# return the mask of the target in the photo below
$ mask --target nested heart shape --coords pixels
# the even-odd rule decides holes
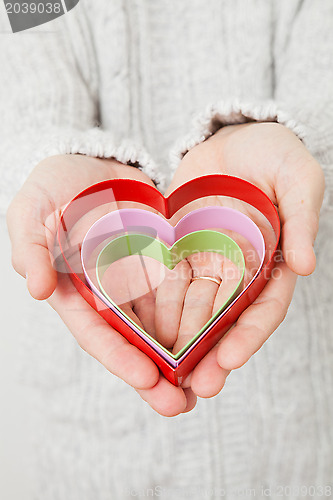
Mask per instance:
[[[190,348],[206,329],[223,311],[241,291],[245,268],[245,262],[241,249],[231,238],[220,232],[204,229],[210,227],[223,230],[231,230],[243,236],[253,247],[259,258],[258,274],[263,264],[265,255],[265,243],[261,232],[254,222],[242,213],[227,207],[212,206],[195,210],[186,215],[173,227],[164,219],[160,216],[147,210],[133,209],[123,209],[109,213],[94,223],[87,233],[82,243],[81,254],[82,265],[88,284],[92,289],[110,308],[118,310],[126,320],[132,323],[138,334],[146,339],[148,343],[166,359],[171,358],[178,359]],[[171,269],[181,260],[196,252],[215,252],[221,254],[234,264],[232,280],[228,281],[228,272],[225,273],[223,287],[231,285],[230,291],[225,295],[219,308],[212,316],[182,349],[177,354],[172,354],[153,338],[128,316],[105,289],[102,283],[102,279],[105,272],[112,263],[123,257],[136,254],[152,257]],[[90,273],[89,264],[95,248],[101,248],[103,240],[107,240],[112,236],[135,231],[142,234],[118,237],[108,243],[99,252],[96,265],[92,263]],[[166,245],[160,241],[149,235],[153,235],[167,243]]]
[[[69,271],[70,276],[78,291],[97,312],[126,338],[154,360],[168,380],[178,386],[183,379],[203,357],[229,329],[245,309],[252,303],[262,290],[270,276],[274,265],[274,256],[277,249],[280,235],[280,223],[277,210],[267,195],[254,185],[239,178],[218,174],[213,174],[191,180],[174,191],[166,198],[155,188],[147,184],[135,180],[123,179],[108,180],[89,187],[74,198],[67,206],[62,214],[58,230],[58,240],[61,253]],[[100,205],[114,201],[130,201],[142,203],[156,210],[168,219],[182,207],[199,198],[218,195],[231,197],[246,202],[260,211],[270,223],[276,236],[276,241],[270,253],[266,252],[264,265],[242,292],[237,297],[208,327],[183,355],[176,359],[163,357],[160,352],[152,347],[145,338],[140,337],[131,324],[127,323],[123,315],[118,311],[106,306],[102,300],[74,270],[69,262],[67,254],[71,247],[69,234],[76,222],[86,213]]]
[[[237,244],[230,238],[222,233],[206,230],[191,233],[176,241],[170,248],[160,241],[149,236],[141,234],[130,234],[121,236],[108,243],[101,251],[97,259],[96,266],[96,274],[99,287],[103,294],[106,298],[108,303],[114,303],[103,284],[103,278],[114,262],[129,256],[138,255],[152,258],[164,265],[168,270],[173,270],[180,261],[196,253],[203,252],[212,252],[219,254],[225,258],[224,265],[230,269],[230,262],[234,264],[233,289],[219,309],[209,320],[176,355],[172,355],[175,359],[179,358],[204,331],[209,325],[232,301],[241,291],[245,270],[245,261],[241,250]],[[136,324],[136,325],[147,337],[148,333]],[[226,272],[222,287],[226,286],[224,282],[228,280]],[[166,355],[170,356],[170,352],[166,350]],[[126,316],[125,311],[119,310]]]

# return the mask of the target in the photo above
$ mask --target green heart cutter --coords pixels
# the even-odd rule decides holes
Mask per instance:
[[[182,260],[196,253],[203,252],[213,252],[222,255],[235,264],[239,272],[239,278],[234,290],[224,303],[209,320],[178,353],[174,355],[176,360],[192,345],[205,330],[238,295],[241,291],[245,272],[245,262],[243,254],[240,248],[236,242],[228,236],[217,231],[209,230],[202,230],[190,233],[177,240],[170,248],[162,242],[148,235],[132,233],[120,236],[111,241],[100,251],[96,263],[96,277],[100,290],[106,299],[115,307],[145,335],[153,342],[158,342],[128,316],[113,300],[105,289],[102,282],[104,274],[111,264],[123,258],[134,255],[138,255],[153,258],[171,270]],[[162,346],[163,349],[170,354],[168,350]]]

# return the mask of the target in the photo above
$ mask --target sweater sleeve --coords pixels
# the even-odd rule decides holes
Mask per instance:
[[[171,152],[171,164],[173,171],[188,150],[205,140],[223,126],[251,122],[278,122],[292,130],[304,143],[310,151],[323,166],[327,176],[331,175],[329,166],[333,163],[333,5],[330,0],[323,0],[319,5],[311,0],[299,1],[279,0],[273,3],[272,63],[274,87],[271,99],[253,102],[224,99],[210,105],[201,113],[195,117],[191,129],[187,135],[179,140]]]
[[[302,128],[302,137],[303,141],[312,154],[322,165],[327,179],[332,177],[333,157],[333,3],[329,0],[324,0],[319,3],[309,0],[293,2],[284,1],[275,3],[276,20],[274,54],[276,79],[275,92],[275,99],[297,122]],[[294,4],[292,10],[290,4]]]
[[[60,154],[73,154],[78,153],[101,158],[114,158],[123,163],[138,166],[158,184],[159,180],[153,161],[141,145],[136,144],[130,140],[115,141],[113,131],[103,131],[99,124],[98,87],[98,74],[93,44],[90,35],[89,18],[84,9],[84,1],[68,14],[41,27],[15,34],[11,33],[3,2],[0,3],[0,21],[1,39],[0,62],[1,71],[0,86],[0,147],[1,169],[0,192],[0,212],[4,213],[11,199],[32,169],[38,162],[47,157]]]

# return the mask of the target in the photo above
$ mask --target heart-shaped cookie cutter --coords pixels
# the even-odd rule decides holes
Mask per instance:
[[[179,359],[231,302],[240,292],[245,266],[244,259],[240,249],[231,238],[217,231],[207,231],[207,227],[213,227],[217,229],[235,231],[246,239],[252,245],[260,259],[260,263],[255,275],[260,273],[265,257],[265,243],[261,231],[251,219],[242,213],[227,207],[213,206],[195,210],[185,215],[174,228],[164,219],[152,212],[140,209],[123,209],[107,214],[93,224],[87,233],[82,243],[81,254],[82,265],[87,281],[95,294],[111,308],[116,309],[132,324],[138,335],[143,336],[150,345],[163,357]],[[201,251],[210,251],[222,253],[236,264],[241,269],[239,281],[234,292],[224,304],[178,353],[172,354],[162,346],[135,323],[116,305],[110,296],[104,290],[101,281],[101,276],[97,275],[98,287],[90,277],[87,264],[95,248],[99,247],[103,241],[115,235],[123,234],[129,232],[135,232],[147,235],[136,248],[132,248],[133,253],[141,252],[142,256],[148,254],[143,251],[149,244],[150,255],[167,265],[168,255],[168,249],[149,235],[154,235],[171,246],[178,242],[181,247],[181,251],[184,258],[193,253]],[[129,255],[129,240],[116,239],[112,241],[100,251],[97,261],[97,266],[107,248],[112,249],[114,245],[113,241],[123,242],[122,248],[115,251],[114,255],[119,258]],[[106,258],[106,264],[110,265],[115,259],[109,254]],[[193,235],[188,247],[189,239],[189,235]],[[135,242],[132,238],[132,247]]]
[[[256,186],[240,178],[219,174],[210,174],[190,180],[176,189],[166,199],[155,187],[142,182],[130,179],[114,179],[104,181],[89,187],[77,195],[66,207],[61,215],[57,237],[59,249],[73,283],[81,295],[98,313],[130,342],[135,345],[152,358],[167,379],[178,386],[187,375],[202,358],[221,338],[237,320],[239,316],[257,297],[263,289],[270,277],[275,264],[275,255],[278,247],[280,236],[280,221],[276,208],[268,196]],[[169,219],[182,207],[193,201],[208,196],[225,196],[244,201],[261,212],[271,225],[275,235],[275,242],[266,253],[264,264],[260,272],[224,312],[222,317],[215,320],[207,329],[204,335],[178,360],[170,359],[165,359],[157,352],[126,323],[123,316],[108,307],[104,303],[73,268],[68,256],[73,254],[73,250],[80,248],[76,244],[74,249],[70,235],[71,231],[77,222],[88,212],[101,205],[112,202],[128,201],[142,203],[161,213],[165,217]]]

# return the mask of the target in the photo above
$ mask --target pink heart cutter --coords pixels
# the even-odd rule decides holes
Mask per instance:
[[[152,185],[131,179],[109,179],[88,187],[76,195],[63,210],[58,227],[57,238],[54,253],[57,262],[61,259],[65,265],[70,278],[77,290],[93,309],[128,340],[152,359],[170,382],[179,386],[184,378],[233,325],[241,314],[259,295],[270,278],[276,262],[275,258],[279,245],[281,226],[278,211],[266,193],[253,184],[240,178],[222,174],[210,174],[192,179],[175,189],[169,196],[165,197]],[[109,308],[93,291],[82,277],[82,269],[76,269],[76,265],[72,258],[80,249],[80,245],[70,237],[75,224],[90,211],[102,205],[112,202],[138,202],[150,207],[169,219],[180,209],[191,202],[207,196],[226,196],[245,202],[259,211],[270,224],[274,234],[274,241],[266,249],[265,261],[261,271],[251,285],[237,297],[232,306],[225,310],[223,316],[212,323],[193,349],[172,364],[161,356],[125,322],[123,316]]]
[[[81,263],[87,282],[92,290],[114,313],[119,314],[120,310],[111,303],[94,283],[90,277],[87,267],[87,263],[96,247],[112,236],[132,232],[141,233],[156,236],[170,246],[177,240],[190,233],[210,228],[235,231],[249,241],[259,256],[260,263],[255,275],[242,293],[247,289],[260,273],[265,259],[265,243],[262,233],[254,222],[243,213],[228,207],[211,206],[195,210],[187,214],[173,227],[168,221],[157,214],[146,210],[138,209],[120,209],[105,215],[95,222],[86,234],[81,246]],[[176,366],[176,361],[189,352],[195,347],[196,341],[184,352],[180,351],[181,356],[173,355],[156,341],[139,329],[135,323],[123,316],[124,321],[161,356],[173,366]],[[232,306],[232,302],[225,311],[222,311],[215,321],[221,318],[227,309]],[[197,342],[204,336],[205,332],[198,337]]]

